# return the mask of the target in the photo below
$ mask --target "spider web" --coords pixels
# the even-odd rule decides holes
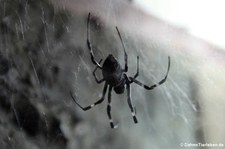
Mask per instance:
[[[65,148],[69,149],[76,148],[111,148],[150,149],[171,148],[176,149],[181,148],[180,143],[190,142],[194,143],[204,141],[201,125],[201,107],[199,99],[199,84],[194,74],[200,65],[195,66],[192,61],[194,56],[188,55],[183,51],[179,51],[179,48],[170,37],[179,38],[174,28],[154,17],[146,18],[146,22],[140,22],[145,20],[146,14],[140,15],[139,9],[134,8],[135,2],[115,0],[110,0],[105,2],[97,1],[91,3],[87,0],[67,1],[52,1],[41,0],[37,2],[32,0],[19,0],[15,2],[11,0],[0,0],[0,32],[0,88],[0,145],[5,149],[24,148],[32,148],[37,149],[41,148],[58,149]],[[166,82],[151,91],[146,90],[136,84],[131,84],[131,92],[132,102],[137,112],[138,124],[133,124],[132,115],[127,103],[127,93],[119,95],[112,92],[112,119],[120,125],[114,130],[110,128],[106,110],[107,102],[107,92],[105,102],[86,112],[82,111],[73,101],[70,96],[71,91],[77,101],[84,106],[91,105],[101,97],[104,84],[96,84],[92,72],[95,67],[90,58],[90,54],[86,45],[86,31],[87,15],[89,11],[93,14],[90,25],[90,35],[94,54],[97,60],[104,59],[110,54],[117,58],[122,67],[124,66],[124,55],[122,46],[115,27],[118,26],[128,55],[128,76],[133,76],[136,72],[136,56],[140,57],[139,75],[138,80],[149,86],[159,81],[165,76],[168,63],[168,55],[171,59],[171,68]],[[101,70],[97,70],[97,77],[102,78]],[[147,20],[151,20],[150,24]],[[207,74],[204,78],[208,78]]]

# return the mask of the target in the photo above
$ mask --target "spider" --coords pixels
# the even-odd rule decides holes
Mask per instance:
[[[101,66],[102,58],[98,63],[95,58],[92,49],[92,45],[90,41],[89,27],[90,17],[91,14],[89,12],[88,16],[87,23],[87,46],[89,50],[92,62],[96,66],[93,72],[93,77],[94,75],[95,81],[99,84],[105,81],[105,84],[103,90],[102,96],[99,100],[92,104],[86,107],[81,106],[75,99],[71,91],[70,94],[75,103],[83,110],[85,111],[89,110],[95,106],[102,103],[104,101],[106,92],[107,92],[107,88],[109,87],[108,92],[108,98],[107,113],[109,120],[111,128],[116,128],[119,126],[114,124],[111,114],[111,95],[112,89],[114,90],[116,94],[120,94],[124,93],[125,89],[125,85],[126,86],[127,96],[127,100],[130,110],[131,110],[134,123],[138,123],[138,121],[136,117],[136,111],[135,107],[133,107],[131,100],[131,90],[130,85],[133,83],[137,83],[135,84],[139,85],[148,90],[151,90],[158,86],[162,84],[166,81],[169,72],[170,66],[170,57],[168,57],[168,66],[167,71],[165,76],[162,80],[155,84],[151,86],[148,86],[142,83],[136,79],[138,77],[139,73],[139,56],[137,56],[137,70],[136,74],[132,77],[128,77],[126,73],[128,71],[128,67],[127,62],[128,58],[122,38],[118,28],[116,27],[117,32],[123,47],[125,64],[124,69],[123,69],[119,63],[114,57],[111,53],[110,53]],[[102,70],[102,72],[103,78],[99,80],[96,75],[95,73],[98,68]]]

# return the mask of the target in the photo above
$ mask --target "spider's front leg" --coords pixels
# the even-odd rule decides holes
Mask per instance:
[[[130,81],[129,82],[130,84],[134,82],[132,81],[137,78],[139,75],[139,56],[137,56],[137,71],[135,75],[133,76],[135,77],[129,77]]]
[[[123,47],[124,52],[124,56],[125,66],[123,71],[125,72],[129,71],[128,70],[127,60],[128,58],[125,48],[121,35],[117,26],[116,25],[116,29],[118,34]]]
[[[100,80],[98,79],[95,73],[98,67],[97,65],[93,72],[93,75],[95,79],[98,84],[102,83],[102,82],[106,80],[104,78]],[[100,65],[102,61],[102,58],[99,62]]]
[[[95,59],[92,48],[92,45],[90,41],[89,25],[90,19],[90,13],[88,14],[87,29],[87,45],[90,52],[92,62],[96,65],[97,65],[98,68],[102,69],[102,67]]]
[[[108,87],[107,83],[105,83],[102,96],[99,100],[92,104],[86,107],[82,107],[75,99],[73,96],[72,92],[70,92],[71,97],[76,104],[83,110],[86,111],[101,103],[104,101],[106,92],[107,90],[107,85]]]

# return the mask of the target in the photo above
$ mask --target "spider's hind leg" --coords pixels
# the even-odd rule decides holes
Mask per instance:
[[[133,82],[143,87],[148,90],[151,90],[160,85],[164,83],[165,83],[166,80],[170,69],[170,57],[168,57],[168,66],[167,71],[165,76],[162,80],[157,83],[150,86],[148,86],[135,79],[134,77],[130,77],[128,78],[132,81],[129,81],[132,83]]]
[[[104,87],[102,96],[99,100],[92,104],[86,107],[81,106],[75,99],[72,94],[72,92],[70,92],[71,97],[76,104],[83,110],[86,111],[101,103],[104,101],[105,95],[107,90],[107,86],[108,86],[106,82]]]
[[[130,110],[131,110],[134,123],[138,123],[138,121],[136,115],[136,111],[135,107],[133,107],[131,99],[131,90],[129,80],[127,76],[125,75],[126,82],[127,96],[127,100]]]
[[[114,125],[113,120],[111,114],[111,94],[112,88],[110,85],[108,92],[108,102],[107,109],[107,113],[110,123],[111,128],[117,128],[118,126],[119,125]]]

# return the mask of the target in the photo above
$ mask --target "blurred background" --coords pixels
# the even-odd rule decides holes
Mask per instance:
[[[156,149],[169,148],[173,149],[188,148],[225,148],[225,94],[223,90],[225,86],[225,45],[223,41],[225,33],[223,17],[224,11],[224,2],[220,0],[215,1],[191,0],[111,0],[17,0],[0,0],[0,134],[0,144],[2,149],[90,149],[94,148],[105,149],[122,149],[126,148],[133,149]],[[132,116],[126,100],[126,94],[118,95],[112,92],[112,112],[113,120],[119,123],[118,129],[111,129],[109,123],[106,110],[106,101],[89,111],[84,112],[74,103],[69,94],[71,90],[77,101],[84,106],[90,105],[101,97],[104,84],[96,84],[92,72],[95,67],[91,61],[89,52],[86,45],[87,15],[91,13],[90,31],[94,52],[97,60],[104,59],[110,54],[114,55],[123,67],[124,63],[122,46],[115,28],[117,25],[122,36],[128,56],[128,75],[133,76],[136,71],[136,57],[140,56],[140,75],[137,79],[148,85],[154,84],[164,77],[168,63],[168,55],[171,59],[171,68],[166,82],[150,92],[135,84],[131,85],[132,91],[131,96],[137,112],[138,124],[133,123]],[[100,78],[102,74],[98,70],[97,74]],[[200,146],[198,142],[208,146]]]

